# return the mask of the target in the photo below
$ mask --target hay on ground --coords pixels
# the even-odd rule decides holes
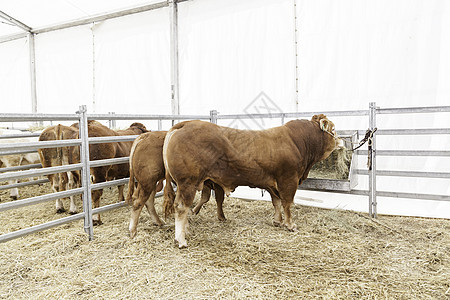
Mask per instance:
[[[147,211],[142,212],[136,238],[132,240],[128,237],[129,207],[103,213],[104,224],[94,229],[95,239],[89,242],[80,221],[0,244],[0,298],[9,299],[149,299],[295,299],[303,298],[348,299],[444,299],[450,296],[450,220],[443,220],[403,217],[381,216],[375,222],[363,214],[346,211],[330,210],[295,205],[292,210],[294,220],[300,229],[294,233],[272,226],[273,204],[263,201],[249,201],[227,198],[224,203],[224,210],[228,220],[222,223],[217,220],[214,201],[210,201],[198,215],[190,217],[189,248],[179,250],[173,240],[174,232],[173,218],[163,227],[153,226]],[[0,212],[0,232],[4,233],[57,218],[53,201],[12,211]],[[37,188],[21,189],[22,196],[36,195],[51,190],[47,184]],[[112,203],[117,200],[115,188],[104,191],[103,204]],[[7,201],[8,192],[0,191],[1,202]],[[157,199],[156,207],[161,216],[161,199]]]

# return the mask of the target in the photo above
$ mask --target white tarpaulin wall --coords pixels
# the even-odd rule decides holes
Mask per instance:
[[[206,114],[213,108],[222,114],[239,113],[348,110],[368,108],[368,103],[374,101],[382,108],[396,107],[450,105],[450,4],[445,1],[379,1],[357,0],[334,1],[252,0],[193,0],[178,4],[179,42],[180,114]],[[36,35],[37,112],[73,113],[82,104],[87,104],[90,112],[171,114],[170,91],[169,8],[155,10],[87,25]],[[31,112],[27,39],[0,43],[0,91],[3,112]],[[450,203],[378,197],[378,213],[387,213],[450,218]],[[433,136],[378,136],[377,147],[389,150],[449,150],[450,144],[449,135]],[[449,180],[381,177],[376,178],[378,190],[440,194],[450,194]],[[378,129],[449,127],[449,114],[379,115],[377,121]],[[450,158],[407,157],[403,158],[378,157],[377,169],[448,172]],[[300,191],[295,200],[305,204],[367,211],[367,197]],[[367,129],[368,119],[360,118],[334,118],[337,129]],[[219,124],[255,128],[279,125],[281,120],[242,123],[223,120]],[[235,196],[261,198],[260,190],[243,188],[236,191]],[[367,176],[360,176],[358,189],[367,188]],[[365,166],[365,158],[360,156],[359,167]],[[296,74],[298,78],[298,94],[296,90]],[[154,128],[156,124],[143,122]],[[122,128],[129,122],[120,122]]]

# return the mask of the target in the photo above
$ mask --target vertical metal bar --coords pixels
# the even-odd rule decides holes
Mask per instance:
[[[180,115],[179,98],[179,74],[178,51],[178,13],[177,0],[169,0],[170,16],[170,35],[171,41],[170,45],[171,55],[171,91],[172,93],[171,98],[172,114],[176,115]]]
[[[29,32],[28,36],[29,50],[30,72],[31,89],[32,109],[32,113],[35,114],[37,113],[37,104],[36,83],[36,78],[35,57],[35,41],[34,34]]]
[[[285,115],[283,112],[281,119],[281,125],[284,125],[285,123]]]
[[[210,122],[216,124],[217,124],[217,114],[218,114],[217,110],[211,110],[210,113]]]
[[[108,120],[108,125],[110,129],[115,129],[116,127],[116,121],[115,119],[112,119]],[[115,112],[108,112],[108,115],[111,115],[112,118],[115,114]]]
[[[83,192],[83,208],[85,216],[84,223],[84,228],[85,232],[89,234],[89,240],[93,240],[93,229],[92,210],[92,206],[90,174],[89,148],[88,137],[88,132],[87,113],[86,105],[82,105],[78,113],[80,117],[79,124],[79,129],[81,142],[81,161],[83,165],[81,172]]]
[[[369,216],[376,218],[377,214],[376,208],[377,210],[376,187],[376,153],[375,134],[373,135],[371,151],[369,151],[369,159],[371,163],[371,167],[369,170]],[[369,107],[369,126],[370,130],[374,130],[376,126],[376,102],[370,102]]]
[[[160,120],[162,119],[158,120],[158,131],[161,131],[162,129],[162,120]]]

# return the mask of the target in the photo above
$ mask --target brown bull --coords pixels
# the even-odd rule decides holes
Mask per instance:
[[[337,148],[339,140],[334,130],[334,124],[323,115],[314,115],[311,120],[297,120],[291,121],[282,126],[260,131],[232,129],[201,121],[187,121],[177,124],[171,128],[166,137],[163,149],[163,159],[168,174],[177,184],[177,189],[174,206],[175,210],[175,239],[179,244],[180,249],[187,246],[185,235],[186,234],[188,209],[192,203],[196,190],[201,190],[206,179],[210,180],[222,187],[228,196],[237,186],[247,186],[265,189],[270,193],[275,211],[273,222],[275,226],[285,225],[288,230],[295,231],[296,227],[291,218],[291,206],[299,183],[306,179],[311,168],[315,163],[328,157],[331,152]],[[283,221],[281,208],[284,209],[285,220]]]
[[[129,226],[130,236],[132,238],[136,235],[139,216],[145,204],[154,224],[159,225],[163,224],[156,212],[154,205],[155,194],[162,189],[162,181],[165,177],[165,171],[162,153],[164,141],[167,131],[157,131],[155,132],[148,132],[141,135],[134,141],[130,155],[130,179],[126,201],[132,205],[131,217]],[[222,209],[222,205],[224,198],[224,192],[219,186],[215,186],[212,182],[206,182],[203,189],[201,200],[193,210],[195,214],[198,213],[202,205],[209,200],[212,188],[215,189],[218,216],[219,220],[224,221],[225,217]],[[173,192],[170,183],[166,187],[166,194],[170,193],[169,198]],[[135,188],[135,179],[137,183]]]

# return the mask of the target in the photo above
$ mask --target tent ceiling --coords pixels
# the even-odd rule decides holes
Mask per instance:
[[[38,1],[32,0],[0,0],[0,11],[8,15],[18,21],[33,29],[46,27],[55,24],[67,22],[74,20],[107,13],[133,7],[163,2],[162,0],[68,0],[42,0]],[[0,19],[0,37],[24,32],[22,29],[10,23],[3,19]]]

